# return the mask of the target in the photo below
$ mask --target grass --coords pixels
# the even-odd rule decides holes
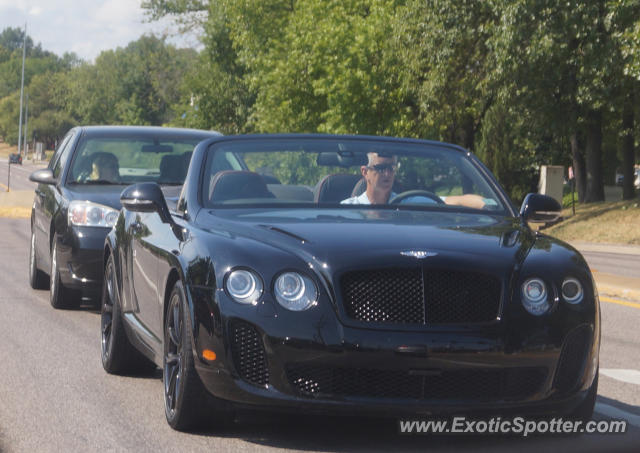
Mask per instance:
[[[0,218],[29,218],[31,215],[31,208],[21,207],[0,207]]]
[[[582,204],[576,204],[576,212],[574,216],[571,207],[565,208],[562,213],[565,220],[544,230],[545,233],[566,241],[575,241],[599,243],[619,244],[640,245],[640,198],[636,200]]]
[[[17,152],[17,146],[12,146],[8,144],[1,140],[0,141],[0,157],[7,158],[8,158],[9,154]]]

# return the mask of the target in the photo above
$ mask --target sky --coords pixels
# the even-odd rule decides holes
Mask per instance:
[[[0,32],[8,27],[21,28],[27,23],[27,33],[33,40],[35,44],[40,43],[44,49],[61,56],[66,52],[74,52],[81,58],[88,61],[94,61],[101,51],[125,46],[146,33],[161,35],[165,33],[170,34],[176,30],[168,21],[147,23],[144,12],[140,7],[141,0],[0,0]],[[172,38],[168,40],[179,47],[198,46],[193,38]]]

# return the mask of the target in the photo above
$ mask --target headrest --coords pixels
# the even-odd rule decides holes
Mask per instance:
[[[175,182],[179,183],[184,181],[186,174],[184,167],[182,155],[166,155],[162,157],[160,164],[160,173],[159,182]]]
[[[314,189],[314,201],[321,203],[336,202],[338,203],[343,200],[350,197],[351,192],[354,186],[361,177],[360,175],[352,174],[332,174],[326,176],[320,180]]]
[[[209,198],[212,203],[218,203],[234,199],[257,198],[274,198],[274,196],[268,189],[264,181],[260,175],[254,172],[229,170],[218,172],[212,177],[209,192]]]

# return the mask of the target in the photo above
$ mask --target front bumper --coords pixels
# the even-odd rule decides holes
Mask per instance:
[[[111,228],[95,227],[73,227],[68,229],[65,235],[58,239],[58,266],[62,284],[66,287],[81,290],[85,297],[97,297],[101,293],[104,269],[103,256],[105,239]]]
[[[396,414],[567,414],[586,397],[597,370],[599,345],[599,319],[596,313],[562,313],[562,322],[549,324],[512,320],[510,329],[502,322],[475,328],[463,327],[437,328],[418,332],[364,329],[344,326],[328,311],[306,323],[302,317],[296,325],[287,319],[288,313],[276,313],[267,302],[255,307],[238,306],[219,293],[215,304],[209,292],[191,288],[190,293],[194,304],[195,364],[202,382],[213,395],[237,404],[281,409],[329,412]],[[204,348],[216,351],[217,359],[211,363],[201,358]]]

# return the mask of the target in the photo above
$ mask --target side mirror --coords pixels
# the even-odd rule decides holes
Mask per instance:
[[[561,205],[552,197],[545,195],[530,193],[525,197],[520,210],[520,215],[523,220],[524,221],[536,223],[550,223],[559,219],[562,213]]]
[[[30,181],[49,185],[53,185],[57,182],[53,174],[52,170],[48,169],[42,169],[34,172],[30,174],[29,179]]]
[[[158,184],[149,182],[150,183],[138,183],[125,188],[120,197],[120,201],[123,207],[132,212],[157,212],[164,223],[173,223],[165,198]]]

